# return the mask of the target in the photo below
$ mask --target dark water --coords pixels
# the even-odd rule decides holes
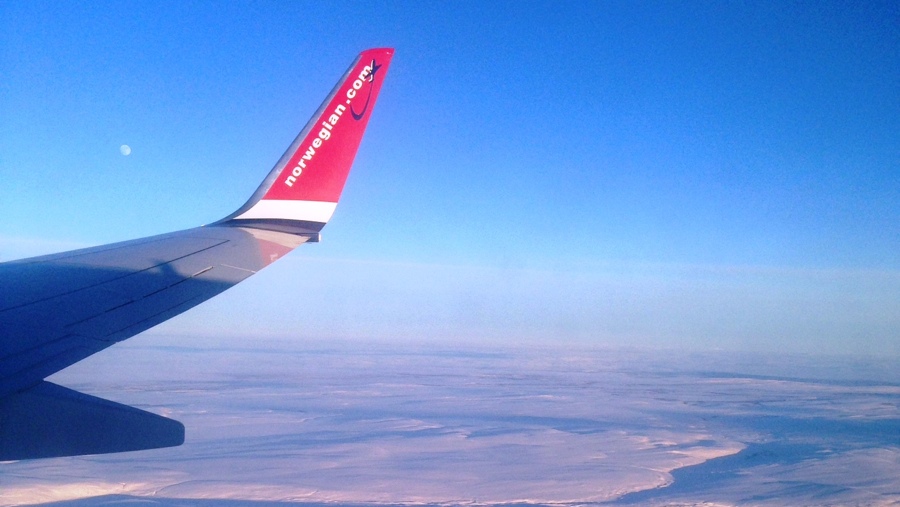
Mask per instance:
[[[720,492],[744,481],[747,475],[757,468],[793,465],[821,460],[832,455],[856,449],[895,447],[900,445],[900,419],[862,420],[760,416],[756,417],[727,417],[730,425],[770,435],[774,440],[762,443],[752,443],[738,453],[710,460],[697,465],[680,468],[672,472],[673,483],[666,487],[631,493],[609,503],[613,505],[642,505],[658,500],[688,497],[693,501],[714,501],[721,498]],[[831,498],[849,489],[841,486],[797,481],[783,481],[772,492],[757,494],[741,499],[742,502],[758,502],[775,498]]]

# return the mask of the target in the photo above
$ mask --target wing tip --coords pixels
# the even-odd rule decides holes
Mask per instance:
[[[293,221],[321,224],[320,228],[330,220],[341,194],[382,84],[384,75],[394,53],[394,48],[380,47],[363,50],[359,54],[320,107],[247,203],[234,213],[219,222],[236,221]]]

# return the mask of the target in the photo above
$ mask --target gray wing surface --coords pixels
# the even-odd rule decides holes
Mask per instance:
[[[185,311],[233,286],[309,239],[305,236],[266,230],[221,225],[198,228],[95,248],[0,264],[0,285],[16,289],[0,293],[0,324],[5,336],[0,345],[0,398],[37,384],[47,376],[113,344],[133,336]]]
[[[0,346],[0,460],[131,450],[182,444],[185,430],[180,423],[129,407],[90,397],[49,383],[42,379],[95,353],[150,328],[193,307],[240,282],[312,237],[236,226],[214,225],[101,247],[0,264],[0,285],[16,289],[0,292],[0,327],[5,334]],[[137,437],[118,443],[122,436],[135,432]]]

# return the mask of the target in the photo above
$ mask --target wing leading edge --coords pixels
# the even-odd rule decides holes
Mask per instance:
[[[0,264],[0,460],[101,453],[181,445],[184,427],[172,420],[65,389],[43,380],[48,376],[95,353],[169,319],[228,289],[306,242],[315,242],[335,209],[392,56],[393,49],[380,48],[364,51],[359,55],[247,203],[226,218],[207,226],[136,240]]]

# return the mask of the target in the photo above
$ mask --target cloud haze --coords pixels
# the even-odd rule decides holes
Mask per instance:
[[[700,350],[716,349],[762,351],[778,350],[900,356],[896,335],[900,330],[900,273],[892,271],[801,269],[771,267],[657,264],[613,262],[540,268],[437,265],[333,259],[312,256],[302,250],[212,301],[160,329],[159,334],[184,333],[240,336],[275,335],[343,339],[363,336],[388,340],[489,343],[541,342],[588,343]],[[285,295],[284,299],[272,304],[273,294]],[[220,325],[218,315],[230,315]]]

